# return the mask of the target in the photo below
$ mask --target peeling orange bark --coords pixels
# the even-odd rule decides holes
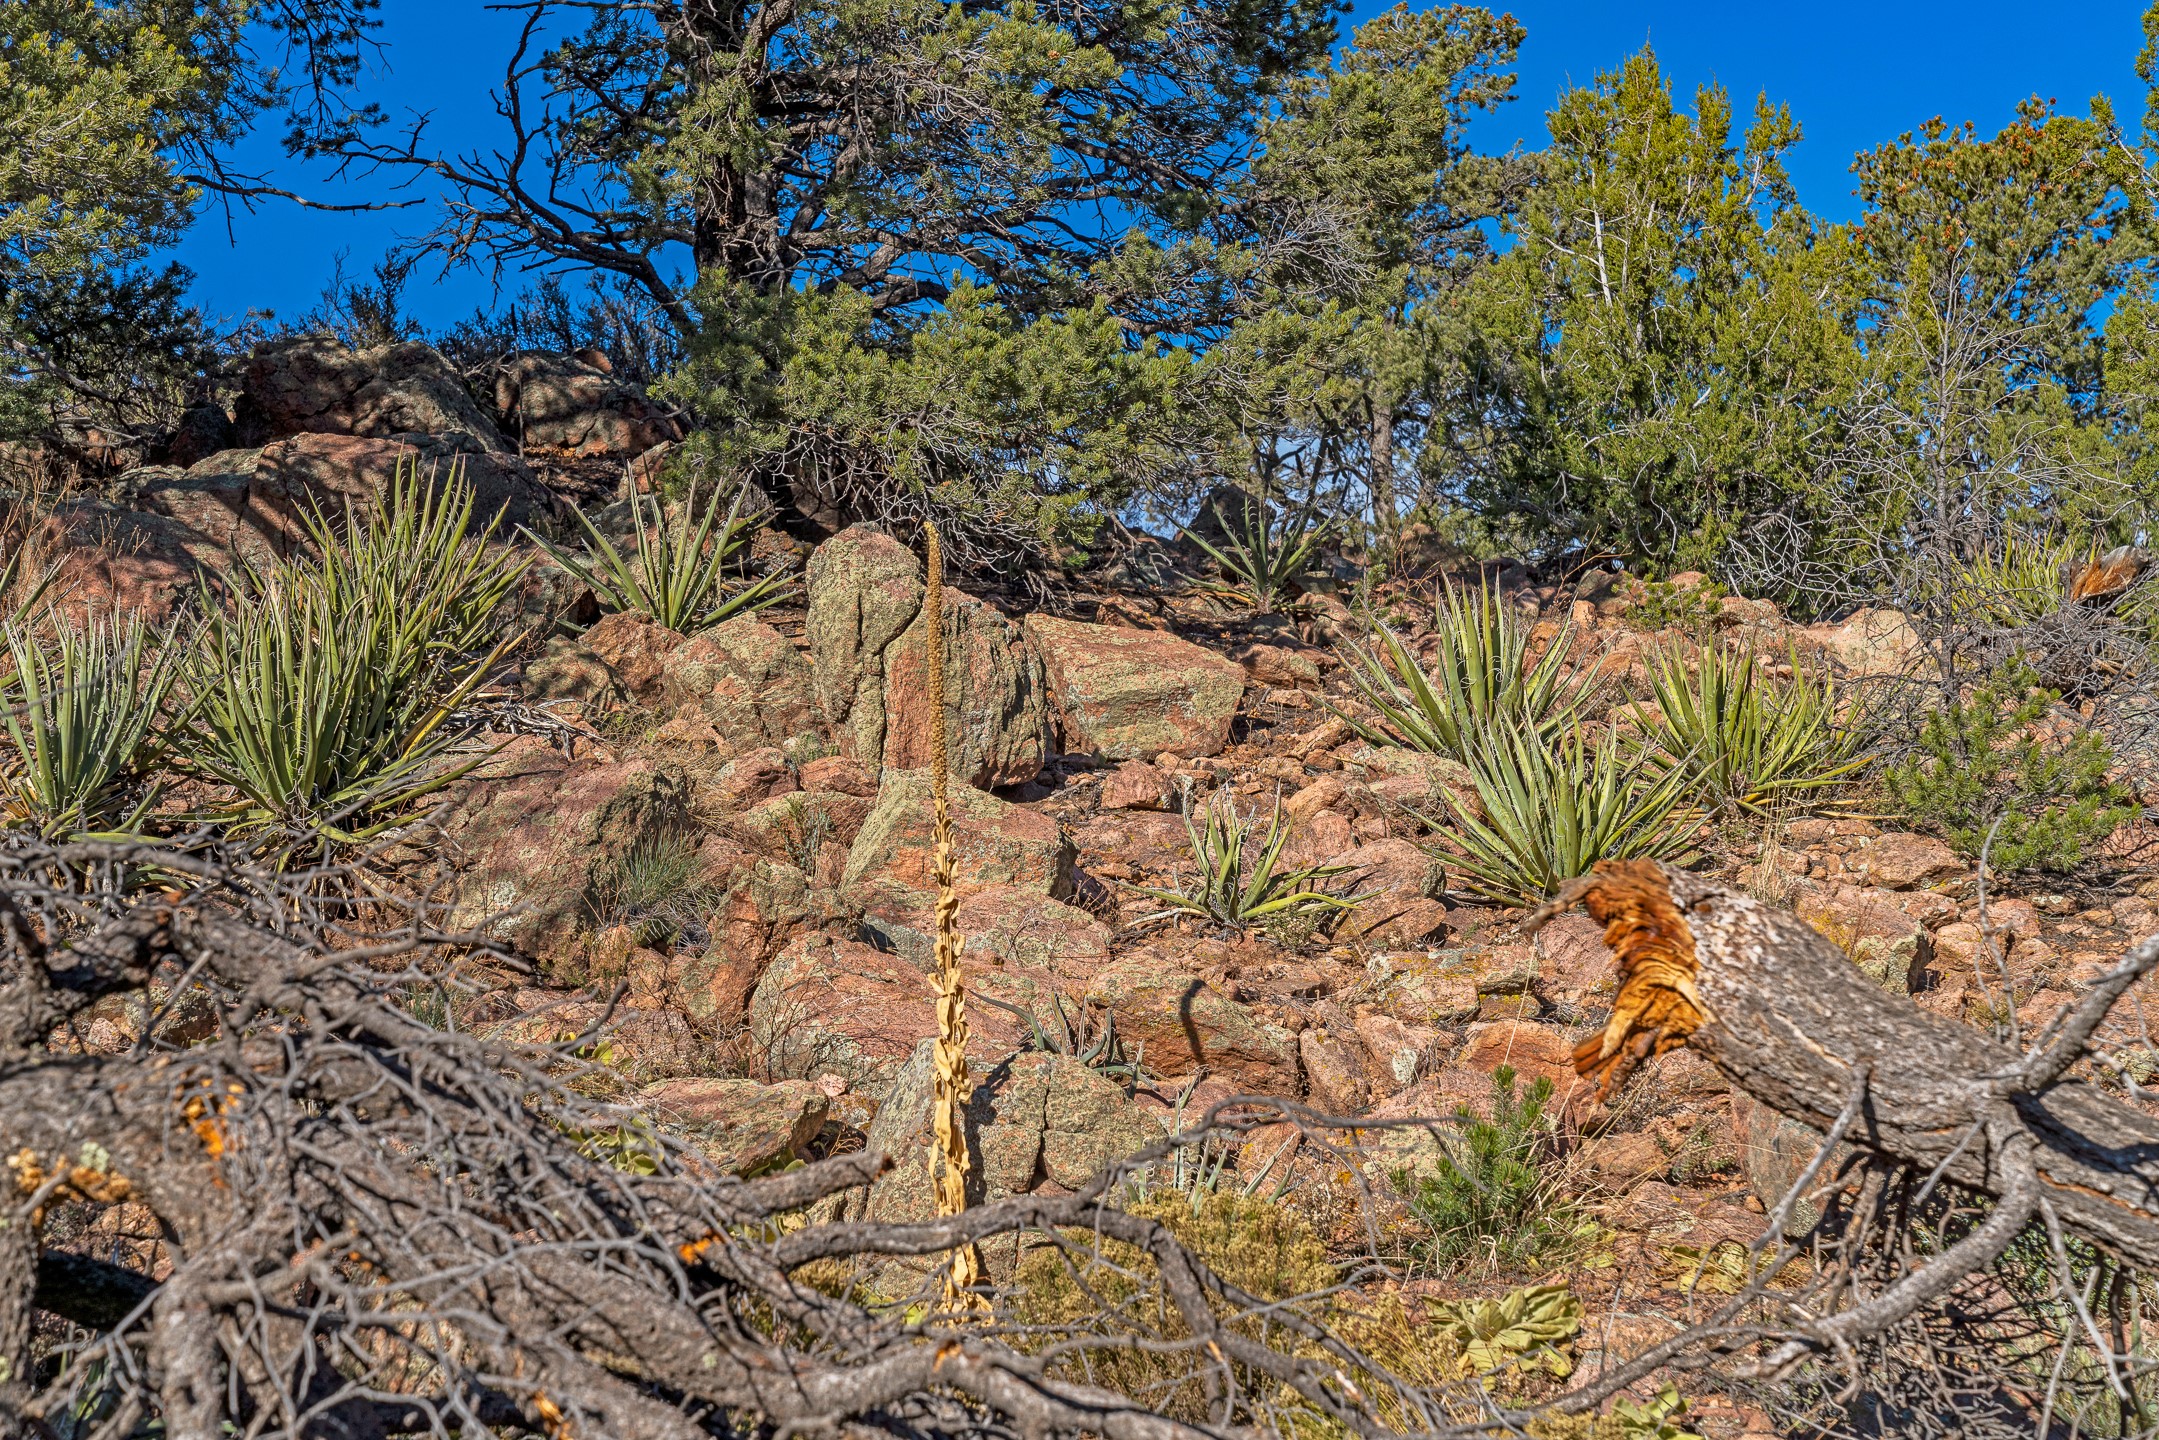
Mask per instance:
[[[1597,1082],[1598,1099],[1607,1099],[1642,1062],[1683,1045],[1707,1017],[1697,985],[1698,965],[1693,936],[1673,897],[1661,866],[1649,861],[1603,861],[1586,878],[1569,884],[1540,918],[1580,902],[1605,928],[1605,944],[1615,953],[1620,981],[1612,1013],[1602,1033],[1585,1039],[1573,1052],[1576,1072]]]

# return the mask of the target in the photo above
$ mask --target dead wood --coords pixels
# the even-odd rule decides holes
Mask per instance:
[[[2138,1268],[2159,1267],[2159,1125],[2077,1070],[2116,1001],[2159,961],[2159,936],[2136,947],[2023,1054],[1874,985],[1839,949],[1801,920],[1722,885],[1650,862],[1605,862],[1532,919],[1532,925],[1577,902],[1603,923],[1621,972],[1620,992],[1607,1028],[1577,1049],[1576,1066],[1608,1097],[1641,1062],[1681,1043],[1693,1047],[1754,1099],[1827,1133],[1834,1126],[1857,1152],[1994,1199],[1994,1212],[1968,1236],[1868,1301],[1795,1327],[1771,1361],[1785,1362],[1804,1350],[1843,1350],[1855,1338],[1895,1324],[1997,1258],[2028,1224],[2042,1219]]]

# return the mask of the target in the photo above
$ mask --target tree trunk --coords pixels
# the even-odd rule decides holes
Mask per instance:
[[[1799,919],[1723,886],[1649,862],[1607,862],[1569,887],[1532,924],[1580,900],[1602,922],[1622,980],[1610,1023],[1576,1050],[1575,1065],[1608,1096],[1642,1060],[1684,1043],[1699,1051],[1747,1095],[1826,1132],[1856,1104],[1847,1142],[2043,1215],[2050,1209],[2066,1229],[2142,1268],[2159,1267],[2159,1125],[2086,1079],[2066,1079],[2115,1001],[2159,961],[2159,936],[2142,943],[2053,1026],[2033,1053],[2018,1053],[1873,984],[1842,952]]]

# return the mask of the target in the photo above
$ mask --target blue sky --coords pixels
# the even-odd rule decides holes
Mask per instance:
[[[1479,138],[1490,149],[1543,144],[1543,113],[1567,85],[1585,83],[1645,44],[1652,45],[1683,97],[1711,79],[1727,85],[1746,114],[1757,91],[1790,104],[1807,137],[1791,161],[1802,201],[1833,219],[1856,211],[1848,168],[1853,155],[1937,115],[1994,130],[2012,118],[2016,103],[2037,93],[2079,112],[2095,92],[2115,95],[2127,119],[2141,114],[2142,96],[2131,67],[2141,40],[2141,4],[2068,0],[2038,9],[1991,0],[1920,4],[1887,0],[1714,6],[1669,0],[1526,0],[1509,7],[1527,29],[1516,102],[1484,124]],[[399,235],[427,230],[428,210],[326,215],[272,200],[251,213],[207,207],[176,255],[197,274],[195,297],[212,315],[235,320],[252,307],[294,316],[314,304],[343,250],[349,273],[360,277]],[[366,92],[396,116],[433,111],[433,132],[459,151],[493,146],[503,134],[490,106],[520,17],[468,0],[383,0],[383,48]],[[414,277],[406,307],[432,326],[448,323],[491,301],[491,278],[467,270],[437,281],[431,268]],[[328,202],[380,198],[381,184],[339,184],[284,161],[267,126],[239,156],[243,168],[270,170],[277,183]],[[510,276],[505,293],[521,289],[525,277]],[[1363,0],[1358,17],[1384,8]]]

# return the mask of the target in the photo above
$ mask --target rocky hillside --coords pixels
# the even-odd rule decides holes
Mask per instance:
[[[1710,1256],[1751,1241],[1814,1145],[1813,1134],[1733,1094],[1715,1070],[1683,1051],[1668,1055],[1607,1114],[1578,1089],[1570,1053],[1602,1024],[1614,981],[1599,927],[1576,915],[1523,939],[1517,911],[1468,898],[1444,834],[1478,794],[1460,763],[1359,735],[1365,710],[1342,666],[1359,626],[1334,586],[1318,583],[1285,614],[1254,614],[1200,588],[1120,583],[1129,563],[1042,610],[947,588],[943,615],[925,615],[923,564],[904,538],[861,524],[812,542],[796,531],[760,530],[759,563],[799,566],[800,587],[784,604],[685,634],[631,611],[605,614],[558,568],[535,566],[512,604],[528,638],[492,696],[490,753],[445,799],[436,833],[401,856],[402,875],[518,957],[457,1021],[525,1039],[590,1038],[652,1118],[742,1176],[863,1146],[903,1158],[856,1206],[887,1219],[925,1214],[933,914],[925,628],[942,626],[971,1030],[976,1155],[984,1196],[1065,1190],[1231,1095],[1276,1097],[1325,1116],[1395,1123],[1306,1134],[1285,1120],[1251,1130],[1221,1172],[1264,1183],[1346,1250],[1376,1234],[1388,1254],[1419,1244],[1416,1181],[1437,1171],[1457,1110],[1492,1111],[1497,1071],[1553,1085],[1554,1175],[1578,1240],[1536,1270],[1572,1278],[1591,1305],[1581,1348],[1635,1351],[1688,1315]],[[237,413],[196,412],[172,458],[59,504],[42,535],[69,607],[171,615],[203,587],[304,545],[310,510],[371,502],[401,460],[463,471],[504,543],[650,486],[674,438],[666,418],[590,363],[544,355],[514,356],[480,397],[425,345],[364,352],[304,340],[256,356]],[[1810,814],[1702,829],[1692,862],[1799,911],[1874,980],[1945,1016],[2036,1031],[2132,941],[2158,928],[2159,883],[2133,870],[2111,890],[1982,887],[1958,853],[1841,801]],[[1487,568],[1539,651],[1566,638],[1569,679],[1613,682],[1593,725],[1639,725],[1657,616],[1616,576],[1558,588],[1506,567]],[[1158,913],[1197,873],[1187,820],[1212,806],[1289,827],[1283,856],[1348,906],[1239,929]],[[1685,629],[1856,679],[1899,672],[1916,639],[1894,611],[1795,626],[1768,601],[1709,596],[1675,576]],[[1434,573],[1381,586],[1373,599],[1414,653],[1430,653]],[[1750,1433],[1762,1417],[1711,1397],[1689,1422],[1712,1434]],[[1452,1295],[1488,1272],[1414,1284]],[[1196,556],[1149,542],[1189,572]]]

